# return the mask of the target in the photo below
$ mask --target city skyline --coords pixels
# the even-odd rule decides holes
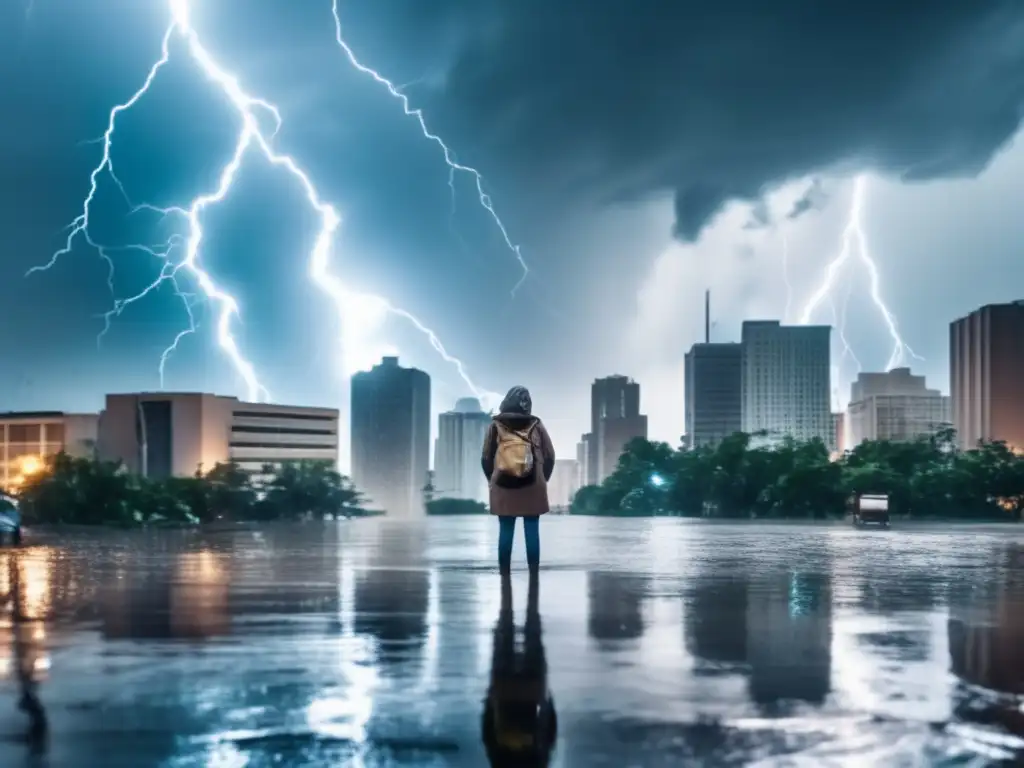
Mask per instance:
[[[1018,256],[1024,225],[1015,209],[1024,181],[1018,92],[990,72],[1020,83],[1023,56],[1008,46],[1024,10],[1004,3],[942,11],[910,5],[886,20],[893,34],[878,42],[873,8],[844,9],[807,34],[798,62],[785,38],[764,38],[757,6],[742,26],[701,10],[704,26],[686,23],[694,5],[658,23],[684,37],[703,28],[714,42],[765,57],[728,63],[765,73],[765,97],[752,100],[715,66],[682,95],[674,85],[680,71],[704,73],[678,57],[686,46],[612,7],[579,25],[560,2],[535,18],[515,4],[496,3],[471,15],[454,6],[405,13],[362,2],[340,4],[345,38],[362,58],[399,83],[433,128],[485,177],[485,188],[532,272],[512,299],[522,269],[480,204],[473,177],[457,175],[454,218],[445,162],[397,100],[349,64],[335,42],[330,3],[260,5],[239,25],[233,1],[195,9],[193,21],[206,46],[252,90],[281,109],[280,151],[293,153],[343,220],[333,242],[332,263],[358,290],[377,293],[424,320],[481,387],[502,392],[516,382],[528,385],[561,455],[568,456],[589,422],[583,392],[592,380],[620,371],[642,383],[652,438],[675,443],[684,430],[683,355],[702,336],[701,297],[709,287],[715,296],[713,340],[736,340],[742,319],[798,321],[842,247],[858,173],[868,174],[860,222],[880,273],[879,296],[893,312],[900,335],[923,360],[903,361],[948,393],[948,323],[985,304],[1014,300],[1024,272]],[[106,266],[81,242],[50,271],[22,277],[60,248],[88,190],[110,108],[132,96],[159,54],[169,8],[100,2],[59,12],[41,2],[29,18],[13,2],[0,12],[1,68],[19,75],[0,82],[11,117],[3,129],[0,223],[8,238],[0,278],[8,320],[0,331],[0,397],[7,409],[96,410],[105,391],[156,391],[161,354],[188,322],[180,302],[164,290],[123,310],[97,349],[95,341],[111,303]],[[335,309],[306,274],[316,223],[293,179],[248,157],[231,198],[206,218],[203,266],[241,299],[234,332],[277,402],[339,407],[350,424]],[[113,163],[132,204],[183,205],[212,184],[238,127],[235,115],[178,42],[149,94],[119,117]],[[812,313],[815,325],[846,316],[844,336],[865,371],[883,370],[893,346],[858,254],[843,266],[838,289]],[[193,306],[198,326],[167,362],[166,390],[248,394],[213,340],[217,316],[202,301]],[[417,328],[395,316],[369,341],[432,375],[432,416],[472,393]],[[159,241],[173,224],[143,211],[131,217],[114,180],[100,174],[93,234],[114,246]],[[118,250],[114,289],[122,300],[146,287],[163,263],[145,252]],[[559,62],[540,82],[516,53],[537,22],[551,26],[541,40],[563,42],[534,51],[534,62]],[[572,78],[610,67],[624,74],[591,99],[573,99]],[[625,45],[593,46],[623,24],[639,24],[652,41],[643,55]],[[746,115],[742,134],[727,131],[684,118],[693,113]],[[840,392],[856,377],[857,366],[837,341],[832,345]],[[652,84],[646,104],[612,90],[633,77]],[[475,35],[485,20],[496,21],[494,51],[481,60]],[[885,68],[846,66],[869,39]],[[522,126],[509,132],[502,118],[510,103],[523,104]],[[527,332],[495,344],[509,318],[519,318]],[[553,98],[565,108],[556,125],[539,106]],[[792,22],[799,5],[774,5],[772,12]],[[379,307],[354,304],[370,326]],[[631,105],[633,120],[620,121],[617,98]],[[892,122],[892,101],[911,105]],[[876,77],[903,90],[878,91]]]

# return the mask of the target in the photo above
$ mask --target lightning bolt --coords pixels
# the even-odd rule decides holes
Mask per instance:
[[[517,260],[522,271],[522,275],[511,291],[513,297],[529,275],[529,268],[521,253],[520,246],[513,242],[505,225],[494,207],[491,199],[484,189],[484,178],[476,168],[458,163],[454,153],[440,137],[429,130],[421,108],[412,108],[408,98],[398,86],[375,70],[363,64],[343,37],[338,0],[332,0],[332,12],[335,29],[335,41],[345,55],[352,67],[372,79],[387,90],[390,96],[401,103],[404,114],[416,120],[424,137],[438,146],[449,169],[448,185],[454,202],[455,192],[454,178],[457,171],[473,176],[480,205],[487,211],[500,233],[507,247]]]
[[[461,361],[449,354],[435,333],[412,314],[393,305],[381,297],[352,290],[330,271],[331,244],[342,219],[334,208],[322,200],[312,180],[292,157],[275,151],[272,143],[283,121],[276,106],[245,91],[235,76],[221,66],[204,46],[191,22],[189,0],[168,0],[172,19],[162,39],[161,55],[151,67],[142,85],[127,101],[112,108],[102,140],[102,157],[90,175],[90,187],[80,214],[72,221],[65,244],[43,265],[32,268],[27,274],[48,270],[71,251],[79,238],[95,250],[108,265],[109,285],[113,288],[113,261],[109,253],[118,250],[95,240],[90,231],[90,215],[102,175],[111,178],[128,201],[128,197],[112,166],[111,149],[118,116],[130,109],[147,93],[162,68],[170,61],[172,40],[183,41],[192,60],[235,109],[241,125],[231,157],[222,168],[215,188],[194,198],[187,206],[163,208],[147,204],[131,206],[132,213],[150,212],[182,219],[186,234],[172,235],[162,248],[143,245],[120,246],[120,250],[141,250],[164,261],[164,266],[154,281],[133,297],[115,300],[113,309],[105,315],[104,334],[113,318],[169,281],[184,302],[190,326],[179,333],[160,357],[161,387],[165,364],[184,337],[196,331],[190,295],[182,291],[176,280],[187,273],[199,287],[206,300],[216,307],[216,336],[218,344],[245,383],[250,400],[270,399],[269,392],[261,383],[251,362],[242,354],[232,332],[232,321],[241,313],[238,300],[218,285],[198,262],[204,234],[201,220],[206,210],[227,198],[248,151],[256,151],[274,166],[283,169],[303,189],[307,201],[320,217],[320,227],[309,261],[309,274],[318,287],[332,300],[341,323],[346,368],[351,368],[353,352],[368,328],[376,328],[388,314],[405,319],[426,337],[444,361],[454,366],[472,394],[489,401],[498,395],[474,384]],[[259,118],[270,118],[274,129],[267,133]],[[180,261],[173,262],[171,256],[177,249],[185,252]]]
[[[831,293],[846,262],[856,253],[869,275],[871,298],[882,316],[893,343],[893,349],[886,366],[887,371],[904,364],[908,356],[921,359],[902,339],[894,316],[881,297],[880,278],[876,264],[870,253],[863,225],[863,213],[865,205],[867,179],[865,175],[859,175],[854,179],[851,209],[842,237],[841,253],[828,265],[825,278],[804,308],[800,321],[802,325],[808,324],[817,306]],[[840,328],[840,337],[847,349],[844,331]]]

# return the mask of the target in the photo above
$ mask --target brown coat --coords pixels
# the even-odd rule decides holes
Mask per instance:
[[[534,517],[547,513],[549,509],[547,485],[554,467],[555,453],[549,434],[541,421],[535,417],[516,414],[499,414],[493,418],[516,428],[522,428],[535,420],[536,426],[532,433],[535,467],[534,482],[521,488],[506,488],[495,485],[494,463],[497,446],[497,428],[493,421],[489,427],[484,440],[482,456],[482,466],[489,483],[490,510],[493,515],[515,517]]]

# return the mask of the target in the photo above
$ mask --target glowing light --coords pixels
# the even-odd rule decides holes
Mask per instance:
[[[863,174],[854,179],[852,203],[848,220],[843,232],[841,253],[828,265],[825,278],[804,309],[799,323],[805,325],[809,323],[817,306],[830,295],[846,262],[855,252],[867,271],[870,281],[870,294],[873,302],[882,316],[893,342],[893,349],[886,366],[886,371],[905,364],[908,355],[920,359],[900,336],[895,318],[881,297],[880,278],[876,264],[870,253],[862,221],[866,194],[867,180]],[[840,335],[845,347],[845,331],[840,328]]]
[[[664,477],[658,473],[652,473],[649,479],[650,485],[656,488],[664,487],[666,481]]]
[[[367,75],[387,90],[390,95],[401,103],[405,115],[412,117],[417,121],[424,137],[439,146],[449,170],[448,184],[450,188],[453,202],[453,213],[455,193],[454,178],[456,171],[473,176],[480,204],[488,213],[497,227],[507,247],[515,257],[522,270],[522,275],[511,291],[513,296],[529,275],[529,268],[522,255],[519,245],[513,243],[506,227],[493,205],[491,198],[484,190],[484,180],[482,175],[476,168],[458,163],[455,156],[444,140],[429,130],[421,109],[411,107],[409,100],[401,88],[375,70],[363,64],[343,38],[338,0],[332,0],[332,11],[335,28],[335,41],[342,50],[350,64],[361,73]]]
[[[162,246],[132,245],[121,248],[142,250],[165,261],[156,279],[139,293],[126,299],[116,299],[112,310],[106,314],[103,335],[114,317],[168,282],[184,302],[190,325],[178,333],[162,354],[159,367],[161,386],[167,361],[184,337],[196,331],[191,302],[195,297],[182,291],[177,277],[187,273],[200,288],[203,296],[217,308],[215,338],[246,386],[249,400],[269,400],[269,392],[259,379],[252,363],[243,355],[232,331],[232,321],[241,313],[239,300],[219,286],[198,261],[204,234],[201,215],[227,197],[247,153],[253,151],[288,174],[304,192],[307,201],[320,217],[320,226],[309,261],[310,277],[333,302],[342,327],[342,366],[347,372],[371,358],[366,341],[368,334],[377,329],[387,314],[406,320],[422,333],[444,360],[454,366],[471,393],[484,400],[496,395],[477,386],[469,377],[462,362],[447,352],[437,335],[415,316],[380,297],[353,291],[330,271],[331,242],[342,219],[334,208],[322,200],[312,180],[291,156],[277,152],[272,145],[283,120],[276,106],[245,91],[236,77],[219,64],[205,47],[191,21],[189,0],[170,0],[171,22],[163,37],[160,57],[151,67],[141,87],[128,100],[110,110],[106,129],[100,141],[103,149],[100,162],[90,174],[90,187],[80,214],[72,221],[64,247],[54,253],[47,263],[29,270],[29,274],[50,269],[82,238],[108,265],[108,281],[113,291],[113,248],[94,240],[90,230],[90,216],[101,176],[109,177],[128,198],[114,170],[110,151],[118,116],[131,108],[146,94],[171,55],[171,43],[177,38],[183,41],[192,60],[234,108],[241,123],[232,154],[221,170],[215,188],[195,197],[187,206],[162,208],[146,204],[132,206],[132,213],[152,212],[182,219],[187,233],[174,235]],[[274,129],[267,132],[259,118],[270,118]],[[185,255],[175,264],[170,256],[180,249]],[[376,348],[374,358],[383,351]]]
[[[44,469],[45,465],[41,458],[33,455],[21,457],[18,461],[18,470],[22,476],[29,477],[36,474]]]

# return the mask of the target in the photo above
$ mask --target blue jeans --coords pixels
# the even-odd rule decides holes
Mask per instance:
[[[510,569],[515,528],[517,517],[498,517],[500,528],[498,550],[499,567],[504,570]],[[540,548],[539,535],[539,516],[522,517],[528,565],[531,569],[536,569],[539,565]]]

